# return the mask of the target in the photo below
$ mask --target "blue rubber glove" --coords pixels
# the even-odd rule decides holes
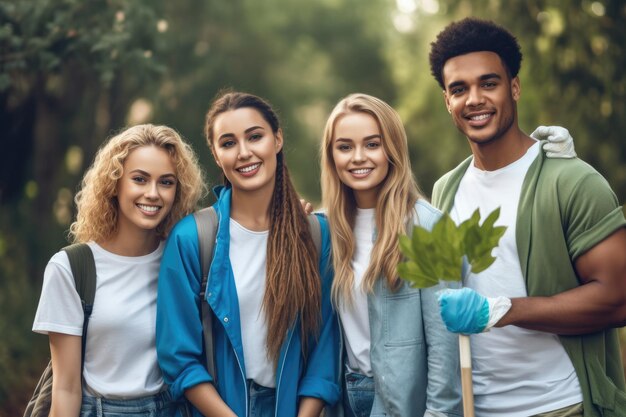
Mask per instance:
[[[438,298],[440,306],[440,312],[442,319],[448,330],[455,333],[472,334],[488,331],[492,327],[508,312],[512,305],[510,299],[502,296],[494,298],[485,297],[470,288],[463,288],[461,289],[447,289],[439,293]]]
[[[481,295],[469,288],[463,288],[458,290],[445,290],[440,293],[438,299],[440,306],[440,313],[444,323],[449,331],[456,333],[471,334],[484,332],[489,319],[489,304],[486,297]]]

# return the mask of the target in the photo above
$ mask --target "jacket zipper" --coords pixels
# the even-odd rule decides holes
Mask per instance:
[[[278,382],[276,392],[275,417],[278,417],[278,402],[280,389],[285,362],[288,355],[288,353],[293,335],[293,334],[296,330],[294,329],[291,333],[291,334],[288,341],[287,348],[286,347],[284,358],[279,374]]]
[[[246,417],[248,417],[249,413],[249,398],[247,382],[245,377],[245,373],[242,368],[241,363],[238,356],[236,351],[233,346],[233,351],[237,360],[238,365],[244,384],[245,395],[246,407]]]
[[[242,378],[244,385],[245,394],[246,410],[246,417],[248,417],[249,413],[249,398],[247,382],[245,377],[245,373],[241,365],[241,363],[236,350],[235,351],[234,346],[232,349],[236,358],[238,365]],[[217,211],[218,219],[218,232],[219,230],[219,226],[221,218],[221,212]],[[213,263],[212,261],[209,270],[209,278],[211,275],[211,271]],[[216,235],[216,239],[215,246],[217,243],[217,232]],[[207,294],[206,292],[205,297],[208,298],[208,292]],[[208,280],[207,287],[210,282]]]

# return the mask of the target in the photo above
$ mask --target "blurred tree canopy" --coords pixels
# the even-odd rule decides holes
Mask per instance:
[[[45,264],[51,255],[67,242],[65,233],[74,214],[73,198],[82,174],[102,141],[127,125],[149,122],[174,126],[192,143],[205,167],[209,184],[220,181],[202,136],[204,115],[213,97],[225,87],[265,96],[278,109],[285,130],[287,159],[299,191],[313,202],[319,198],[318,144],[327,115],[340,98],[356,90],[380,97],[399,110],[407,129],[415,175],[428,195],[435,180],[470,153],[464,138],[455,130],[444,107],[441,91],[430,74],[427,57],[431,40],[450,21],[470,15],[492,19],[510,29],[518,38],[525,54],[521,72],[522,94],[519,109],[521,127],[529,134],[539,124],[559,124],[571,130],[579,155],[598,169],[610,182],[622,203],[626,200],[626,87],[626,26],[626,6],[623,1],[557,0],[531,0],[522,2],[451,0],[179,0],[175,2],[149,0],[0,0],[0,195],[0,375],[0,416],[19,414],[48,356],[47,339],[30,332]]]

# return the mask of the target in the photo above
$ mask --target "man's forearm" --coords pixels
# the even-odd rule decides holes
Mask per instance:
[[[584,334],[600,331],[607,328],[624,326],[623,318],[625,305],[621,302],[621,297],[616,297],[614,292],[597,282],[592,282],[550,297],[537,297],[515,298],[511,300],[512,304],[511,308],[494,327],[502,327],[508,325],[515,325],[519,327],[564,335]]]

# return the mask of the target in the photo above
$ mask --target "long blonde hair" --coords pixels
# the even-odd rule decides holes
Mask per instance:
[[[153,146],[164,149],[170,156],[176,171],[177,183],[175,199],[171,210],[157,227],[158,236],[164,239],[175,223],[195,209],[199,198],[206,192],[206,186],[195,154],[192,149],[180,136],[176,131],[166,126],[157,126],[150,124],[132,126],[108,140],[98,151],[93,163],[82,179],[80,191],[76,195],[77,217],[70,227],[70,236],[74,242],[100,241],[108,239],[116,232],[119,212],[116,192],[118,180],[122,177],[124,163],[130,152],[138,147]]]
[[[303,352],[306,358],[309,338],[318,335],[321,318],[321,287],[318,266],[318,256],[309,228],[309,224],[289,176],[282,148],[277,155],[275,186],[270,207],[270,229],[268,239],[266,267],[266,286],[262,305],[268,324],[268,333],[266,341],[268,356],[277,364],[281,347],[291,326],[300,318],[300,329]],[[250,108],[256,110],[271,127],[275,135],[280,131],[279,119],[269,103],[259,97],[250,94],[238,92],[227,92],[216,99],[207,113],[205,125],[205,134],[209,148],[214,146],[213,126],[217,117],[222,113],[242,108]],[[224,174],[224,185],[231,185]]]
[[[345,185],[340,179],[333,159],[333,139],[335,126],[338,119],[349,113],[364,113],[370,115],[376,120],[382,136],[382,145],[389,161],[389,170],[376,201],[375,216],[377,235],[371,254],[369,265],[364,274],[363,289],[371,293],[378,277],[384,277],[390,289],[397,289],[400,281],[395,270],[402,257],[398,245],[398,235],[406,233],[406,224],[414,212],[414,205],[422,195],[411,170],[406,132],[396,111],[380,99],[364,94],[357,93],[347,96],[338,103],[331,113],[326,124],[321,149],[321,160],[322,198],[332,232],[332,244],[333,262],[335,273],[332,291],[333,302],[337,305],[344,300],[349,305],[352,301],[351,292],[354,280],[354,272],[351,264],[355,249],[355,240],[353,232],[356,209],[356,203],[353,190]]]

